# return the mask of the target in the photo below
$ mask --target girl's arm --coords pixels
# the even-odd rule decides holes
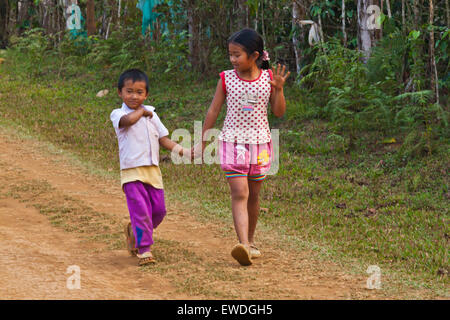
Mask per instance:
[[[119,124],[119,128],[122,128],[131,126],[135,124],[142,116],[150,117],[154,116],[152,112],[147,110],[143,107],[139,107],[139,108],[132,112],[120,118]]]
[[[273,90],[270,98],[270,102],[272,111],[276,117],[282,117],[286,110],[286,103],[283,89],[286,79],[290,76],[290,72],[285,73],[287,67],[283,66],[281,70],[281,67],[279,63],[276,70],[272,66],[273,74],[273,80],[269,82],[272,86]]]
[[[209,108],[206,117],[202,132],[202,148],[207,144],[203,139],[205,132],[210,129],[213,128],[219,115],[226,98],[225,94],[223,90],[222,79],[219,79],[216,90],[215,95]]]

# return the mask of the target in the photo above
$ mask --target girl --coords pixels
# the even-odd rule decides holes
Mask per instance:
[[[269,69],[269,57],[264,48],[263,38],[255,31],[251,29],[244,29],[231,36],[228,42],[229,59],[234,69],[222,72],[218,81],[216,92],[206,116],[202,134],[213,127],[225,101],[227,102],[227,112],[222,131],[219,137],[219,155],[221,163],[221,167],[225,172],[231,193],[233,222],[240,243],[231,250],[232,256],[242,265],[252,265],[252,259],[262,255],[255,245],[254,236],[260,209],[259,204],[259,193],[273,157],[271,137],[267,114],[267,106],[270,101],[272,112],[278,117],[283,117],[286,107],[283,86],[290,73],[285,71],[287,67],[278,65],[273,71]],[[205,147],[205,141],[202,142],[202,151]]]

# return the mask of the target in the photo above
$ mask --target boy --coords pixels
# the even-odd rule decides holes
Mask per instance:
[[[121,185],[126,196],[131,222],[125,229],[127,241],[128,251],[139,258],[139,266],[156,262],[155,261],[150,249],[153,242],[153,231],[162,221],[166,213],[162,177],[159,165],[159,145],[169,150],[176,152],[181,156],[189,154],[190,150],[185,149],[168,138],[169,132],[159,119],[152,106],[144,106],[143,102],[148,98],[149,83],[147,75],[138,69],[131,69],[124,72],[120,77],[118,83],[118,93],[123,102],[122,107],[112,111],[110,117],[118,139],[121,176]]]

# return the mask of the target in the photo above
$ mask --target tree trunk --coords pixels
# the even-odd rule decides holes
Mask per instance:
[[[386,4],[387,8],[388,16],[389,19],[393,17],[392,16],[390,2],[389,0],[386,0]]]
[[[342,13],[341,17],[342,23],[343,43],[344,47],[348,46],[347,45],[347,41],[346,24],[345,20],[346,18],[346,13],[345,4],[345,0],[342,0],[341,9]]]
[[[446,0],[446,10],[447,22],[447,26],[450,26],[450,11],[449,0]]]
[[[254,24],[254,30],[256,30],[257,32],[258,28],[258,24],[259,8],[260,3],[259,0],[256,8],[256,10]]]
[[[10,1],[6,0],[0,2],[0,48],[5,48],[7,44],[8,40],[8,31],[9,11],[9,2]]]
[[[267,41],[265,29],[265,25],[264,12],[264,1],[262,1],[261,4],[261,14],[262,30],[262,36],[265,42],[266,41]]]
[[[294,32],[292,39],[295,56],[297,75],[299,75],[301,70],[301,62],[302,52],[300,47],[299,49],[299,45],[304,39],[304,33],[303,28],[300,31],[300,40]],[[292,27],[295,28],[299,25],[298,21],[305,19],[305,9],[304,5],[301,0],[293,0],[292,18],[293,16]]]
[[[414,0],[413,4],[413,8],[414,18],[413,17],[414,25],[414,30],[418,30],[419,28],[420,15],[419,6],[419,2],[418,0]]]
[[[27,26],[28,25],[29,27],[29,21],[30,17],[29,14],[29,10],[31,2],[31,0],[19,0],[17,6],[18,4],[17,19],[17,23],[19,26],[19,35]]]
[[[118,0],[118,14],[117,12],[118,20],[118,25],[120,25],[121,13],[121,0]]]
[[[197,15],[195,11],[196,6],[195,5],[195,0],[188,0],[187,15],[188,19],[189,39],[189,50],[190,54],[189,56],[189,60],[193,68],[198,68],[199,64],[200,54],[200,45],[199,41],[200,37],[199,30],[199,20]]]
[[[433,28],[431,28],[430,33],[430,41],[429,46],[430,54],[431,76],[431,88],[435,93],[435,102],[439,104],[439,94],[438,77],[436,64],[435,57],[434,47],[435,43],[434,36],[434,32]],[[434,11],[433,0],[430,0],[429,7],[429,25],[433,27],[434,19]]]
[[[373,14],[369,15],[368,10],[369,6],[373,4],[374,0],[357,0],[357,18],[358,48],[364,53],[363,62],[366,63],[370,56],[371,50],[375,43],[375,35],[376,27],[374,22],[374,18],[376,18]]]
[[[88,36],[90,36],[96,34],[96,30],[95,13],[95,4],[94,0],[87,0],[87,7],[86,5],[87,11],[86,18],[87,28],[87,32]]]
[[[405,8],[405,0],[402,0],[402,29],[404,34],[406,29],[406,25]]]
[[[248,16],[249,14],[248,10],[248,6],[246,4],[247,0],[237,0],[238,2],[238,25],[238,29],[240,30],[249,26]]]
[[[318,24],[319,28],[320,42],[323,44],[325,42],[325,38],[324,36],[322,22],[321,18],[321,14],[318,14]]]
[[[39,4],[41,15],[40,19],[42,28],[44,29],[46,34],[52,34],[54,30],[53,31],[52,24],[52,18],[53,14],[52,14],[55,8],[52,0],[42,0]]]

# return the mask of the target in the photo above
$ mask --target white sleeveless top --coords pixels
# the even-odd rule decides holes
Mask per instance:
[[[227,111],[222,131],[217,139],[228,142],[247,144],[263,144],[271,141],[271,134],[268,119],[267,109],[271,94],[272,89],[269,81],[273,79],[271,70],[261,70],[260,76],[256,79],[252,81],[241,79],[238,75],[235,69],[226,71],[220,74],[222,81],[223,89],[226,95]]]

